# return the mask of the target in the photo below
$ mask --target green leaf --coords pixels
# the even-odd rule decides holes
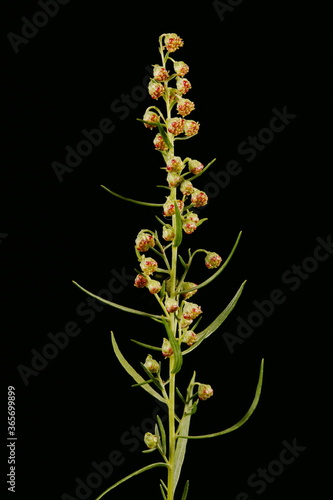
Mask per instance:
[[[245,285],[246,281],[244,281],[238,290],[235,295],[223,311],[216,317],[214,321],[201,332],[197,334],[197,341],[191,346],[182,352],[183,355],[188,353],[200,345],[201,342],[207,338],[218,329],[228,316],[234,308],[242,292]]]
[[[127,361],[122,354],[116,342],[113,332],[111,332],[111,339],[113,348],[117,358],[127,373],[139,384],[146,382],[143,378]],[[154,389],[150,385],[146,384],[141,386],[145,390],[161,402],[166,403],[165,399]]]
[[[165,456],[166,454],[166,435],[164,427],[162,421],[159,416],[160,415],[156,415],[157,423],[159,431],[160,436],[161,448],[164,454]]]
[[[159,132],[161,135],[164,141],[169,149],[173,149],[171,148],[173,147],[170,141],[168,136],[165,131],[162,124],[160,122],[156,122],[156,124],[158,128]]]
[[[169,465],[165,463],[161,462],[158,462],[144,467],[140,469],[125,477],[110,487],[108,488],[101,494],[96,498],[96,500],[100,500],[103,496],[112,490],[129,479],[142,473],[153,468],[160,467],[169,467]]]
[[[102,298],[101,297],[90,292],[81,286],[76,282],[72,281],[74,285],[75,285],[83,291],[89,295],[102,302],[117,309],[123,310],[123,311],[143,316],[152,318],[161,321],[163,317],[161,316],[156,315],[133,309],[107,300]]]
[[[262,386],[263,378],[264,363],[264,359],[262,359],[261,362],[259,377],[255,395],[251,405],[249,409],[243,417],[234,425],[222,431],[210,434],[194,436],[190,436],[185,434],[183,435],[179,435],[178,438],[184,438],[187,442],[187,439],[200,439],[211,438],[223,435],[234,431],[241,427],[250,417],[256,408],[258,404],[260,398]]]
[[[112,191],[108,188],[103,185],[101,185],[101,187],[114,196],[126,201],[136,204],[141,205],[155,207],[161,207],[164,205],[155,203],[144,202],[128,198],[118,194],[118,193]]]
[[[160,484],[160,489],[163,499],[163,500],[167,500],[167,498],[164,491],[162,484]]]
[[[160,347],[153,346],[143,343],[140,342],[134,339],[129,339],[133,342],[141,346],[142,347],[149,349],[158,351],[162,351],[162,348]]]
[[[176,228],[176,232],[175,237],[173,241],[173,246],[175,247],[179,247],[182,241],[182,232],[183,234],[182,227],[182,221],[180,211],[177,203],[176,202],[174,203],[175,207],[175,212]]]
[[[240,231],[240,232],[232,249],[230,253],[222,266],[209,278],[200,284],[188,289],[186,289],[186,292],[190,292],[190,291],[199,289],[207,285],[213,281],[225,268],[231,259],[236,249],[243,231]]]
[[[172,331],[168,322],[163,318],[162,320],[166,330],[168,337],[170,343],[173,350],[174,362],[174,366],[172,372],[173,373],[175,374],[180,371],[181,367],[183,363],[183,359],[181,349],[178,341],[175,337]]]
[[[191,414],[193,407],[193,402],[192,398],[196,372],[194,372],[191,380],[187,390],[186,400],[187,402],[184,407],[183,415],[181,421],[179,425],[178,433],[183,436],[187,436],[189,431],[190,424],[191,418]],[[174,461],[174,491],[175,491],[180,475],[185,456],[187,444],[187,440],[185,439],[177,440]]]
[[[206,166],[202,171],[197,174],[193,175],[193,176],[188,178],[187,180],[192,181],[194,179],[195,179],[204,173],[216,160],[216,158],[214,158],[210,163],[206,165]]]
[[[183,494],[181,500],[186,500],[188,494],[189,488],[189,480],[187,480],[187,481],[184,488]]]

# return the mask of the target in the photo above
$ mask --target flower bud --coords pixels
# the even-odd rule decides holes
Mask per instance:
[[[222,257],[216,253],[214,252],[208,252],[205,258],[205,264],[208,269],[213,269],[219,267],[222,261]]]
[[[180,190],[182,193],[183,194],[187,196],[193,193],[194,189],[193,184],[189,181],[186,180],[182,182],[180,186]]]
[[[153,236],[149,233],[143,232],[145,231],[140,231],[137,236],[135,243],[136,249],[141,252],[148,251],[149,249],[150,248],[155,246],[155,240]]]
[[[199,174],[204,168],[204,165],[200,162],[197,160],[193,160],[191,159],[188,164],[189,171],[195,175]]]
[[[187,319],[193,320],[194,319],[202,313],[201,307],[198,305],[194,303],[189,302],[185,302],[183,306],[183,311],[182,313],[184,318]]]
[[[180,212],[182,212],[183,208],[184,208],[184,204],[182,200],[174,200],[176,201],[170,200],[170,197],[167,197],[167,199],[163,206],[163,212],[164,216],[170,216],[175,214],[175,201],[177,204]]]
[[[149,432],[146,432],[144,436],[144,441],[146,445],[149,449],[152,449],[157,448],[158,444],[158,437]]]
[[[158,373],[160,368],[159,363],[154,359],[153,359],[152,355],[149,354],[146,359],[144,365],[147,370],[152,373]]]
[[[181,78],[177,77],[176,86],[178,91],[182,94],[186,94],[192,87],[192,86],[188,79],[184,78]]]
[[[184,127],[184,131],[185,135],[189,137],[197,134],[199,130],[199,126],[200,126],[198,122],[191,120],[186,120],[185,123]]]
[[[182,329],[185,329],[193,323],[193,320],[189,319],[184,319],[186,318],[181,317],[179,321],[179,324]]]
[[[168,121],[167,128],[168,132],[169,132],[175,136],[180,134],[184,131],[184,127],[185,121],[183,118],[172,118],[172,119]]]
[[[172,172],[179,173],[183,170],[184,166],[181,157],[177,156],[174,156],[174,157],[168,160],[166,164],[166,169],[168,172]]]
[[[162,231],[162,236],[165,241],[173,241],[175,237],[175,233],[171,225],[164,225]]]
[[[156,270],[158,266],[158,263],[153,258],[147,257],[149,258],[143,258],[140,263],[140,267],[143,272],[144,273],[148,275],[153,274]]]
[[[195,108],[195,105],[191,100],[182,98],[178,101],[177,105],[177,109],[178,113],[179,114],[184,117],[191,113]]]
[[[186,234],[191,234],[197,229],[197,225],[193,222],[189,221],[184,221],[183,225],[182,226],[183,229]]]
[[[154,142],[155,149],[162,151],[164,151],[168,149],[168,147],[164,141],[164,140],[161,134],[157,134],[154,139],[153,144]]]
[[[193,345],[197,340],[197,335],[194,331],[190,330],[186,330],[182,336],[182,342],[186,343],[189,346]]]
[[[162,82],[166,81],[169,77],[169,73],[168,72],[164,67],[157,64],[153,66],[153,75],[154,79],[158,82]]]
[[[170,34],[166,34],[164,40],[165,44],[165,48],[166,48],[168,52],[173,52],[184,45],[184,43],[182,39],[175,33],[168,33]]]
[[[152,79],[151,79],[148,85],[148,91],[150,95],[153,99],[157,99],[163,95],[165,90],[164,85],[155,81]]]
[[[159,293],[162,287],[159,281],[151,279],[149,279],[147,286],[148,289],[151,294],[154,294]]]
[[[184,282],[183,285],[183,291],[182,296],[184,299],[188,299],[197,293],[198,289],[192,290],[188,292],[185,291],[188,289],[190,289],[196,286],[197,286],[197,284],[192,282]]]
[[[200,400],[206,400],[213,396],[213,390],[211,386],[209,385],[203,384],[199,384],[198,392],[198,396]]]
[[[182,181],[182,177],[174,172],[170,172],[167,176],[167,180],[169,187],[177,187]]]
[[[199,207],[204,206],[208,203],[208,198],[207,194],[202,191],[195,189],[191,196],[191,202],[195,207]]]
[[[168,339],[164,338],[163,340],[162,349],[162,354],[166,359],[166,357],[170,357],[173,353],[173,350],[170,343]]]
[[[134,284],[134,286],[138,288],[142,288],[146,287],[148,283],[148,279],[144,276],[140,274],[138,274],[135,279]]]
[[[188,73],[189,69],[189,67],[185,62],[181,61],[175,61],[174,64],[174,70],[179,77],[183,77]]]
[[[178,310],[179,306],[177,300],[173,299],[169,297],[165,300],[165,305],[167,312],[172,313]]]
[[[147,110],[144,115],[143,118],[144,121],[148,122],[152,122],[156,123],[160,121],[160,119],[159,115],[154,112]],[[157,126],[156,125],[145,123],[144,122],[145,127],[149,129],[152,129]]]

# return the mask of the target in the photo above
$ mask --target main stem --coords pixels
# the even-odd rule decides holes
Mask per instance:
[[[174,480],[175,458],[176,440],[175,417],[176,376],[173,372],[174,364],[174,356],[169,357],[169,384],[168,407],[169,437],[168,460],[169,463],[167,485],[167,500],[174,500]],[[170,298],[176,299],[177,277],[177,270],[178,248],[172,245],[172,259],[170,275],[170,288],[169,292]],[[168,84],[166,83],[165,87],[166,95],[166,104],[167,120],[171,119],[171,108],[170,104]],[[170,326],[174,336],[176,337],[178,324],[174,313],[172,313]],[[177,187],[170,188],[170,197],[176,204],[177,194]],[[172,147],[169,152],[171,158],[174,154],[174,137],[167,132]],[[162,39],[160,36],[160,51],[162,59],[162,64],[165,68],[166,58],[164,55],[162,43]],[[176,216],[172,215],[172,224],[174,232],[176,232]]]

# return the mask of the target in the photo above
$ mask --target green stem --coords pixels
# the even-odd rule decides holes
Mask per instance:
[[[167,500],[173,500],[174,496],[174,470],[175,462],[174,464],[175,452],[176,439],[175,422],[175,386],[176,388],[175,379],[175,374],[172,373],[173,367],[173,356],[170,359],[170,372],[169,393],[169,397],[168,401],[169,405],[169,452],[168,462],[170,467],[168,469],[168,483],[167,481],[168,493]]]

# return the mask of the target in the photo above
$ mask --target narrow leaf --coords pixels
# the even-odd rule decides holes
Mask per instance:
[[[245,285],[246,281],[244,281],[238,290],[235,295],[223,311],[216,317],[214,321],[201,332],[197,334],[197,341],[190,347],[182,352],[183,355],[188,353],[200,345],[201,342],[207,338],[218,329],[228,316],[234,308],[242,292]]]
[[[214,158],[210,163],[206,165],[206,166],[202,171],[197,174],[193,175],[193,176],[188,178],[187,180],[191,181],[191,180],[195,179],[204,173],[216,160],[216,158]]]
[[[172,372],[173,373],[175,374],[180,371],[181,367],[183,363],[183,359],[181,349],[177,339],[175,337],[170,327],[168,322],[163,318],[162,320],[166,330],[168,337],[170,343],[173,350],[174,362],[174,366]]]
[[[175,201],[175,210],[176,228],[176,232],[175,237],[173,241],[173,246],[176,247],[180,246],[180,245],[182,241],[182,232],[183,234],[182,225],[182,221],[180,211],[177,203]]]
[[[223,435],[231,432],[236,430],[242,426],[250,417],[256,408],[258,404],[260,397],[262,387],[263,375],[264,363],[264,359],[262,359],[260,369],[259,378],[254,398],[250,407],[246,414],[234,425],[222,431],[215,433],[204,435],[193,436],[185,435],[179,435],[178,438],[191,439],[200,439],[211,438]]]
[[[181,256],[182,255],[178,255],[178,257],[181,263],[186,270],[188,266],[187,265],[184,260]]]
[[[95,500],[99,500],[106,494],[110,491],[126,481],[131,478],[144,472],[153,468],[160,467],[169,467],[169,465],[165,463],[161,462],[159,462],[144,467],[144,468],[140,469],[129,475],[125,477],[110,487],[108,488],[101,494]]]
[[[178,432],[183,436],[187,436],[189,431],[190,424],[191,418],[191,414],[193,405],[192,401],[193,391],[196,373],[194,372],[191,380],[187,390],[186,400],[187,402],[184,407],[184,411],[179,427]],[[185,456],[187,444],[187,439],[182,439],[177,441],[175,454],[174,479],[174,491],[175,491],[180,475]]]
[[[160,347],[152,346],[138,341],[134,339],[131,339],[131,341],[141,346],[142,347],[149,349],[158,351],[162,351],[162,348]]]
[[[117,309],[123,310],[123,311],[151,318],[160,320],[163,318],[160,316],[133,309],[107,300],[101,297],[90,292],[81,286],[76,282],[72,281],[76,286],[89,295],[100,301]]]
[[[167,500],[167,498],[164,491],[162,484],[160,484],[160,488],[163,499],[163,500]]]
[[[196,290],[205,286],[212,282],[225,268],[231,259],[236,249],[243,231],[240,231],[240,232],[232,249],[230,253],[222,266],[209,278],[200,284],[188,289],[186,289],[186,292],[189,292],[193,290]]]
[[[184,488],[183,494],[181,500],[186,500],[188,494],[189,488],[189,480],[187,480],[187,481]]]
[[[126,201],[136,204],[141,205],[155,207],[161,207],[164,205],[162,204],[154,203],[144,202],[137,200],[131,199],[123,196],[111,190],[103,185],[101,185],[101,187],[114,196]]]
[[[139,384],[140,384],[146,381],[143,378],[127,361],[122,354],[116,342],[113,332],[111,332],[112,345],[117,358],[127,373]],[[150,385],[146,384],[141,387],[160,401],[166,403],[165,399],[155,390],[154,390]]]
[[[164,141],[169,149],[172,149],[172,145],[161,123],[160,122],[156,122],[156,124],[158,128],[159,132],[161,135]]]
[[[160,435],[161,447],[164,454],[166,455],[166,435],[164,427],[161,418],[158,416],[160,415],[156,415],[157,422]]]

